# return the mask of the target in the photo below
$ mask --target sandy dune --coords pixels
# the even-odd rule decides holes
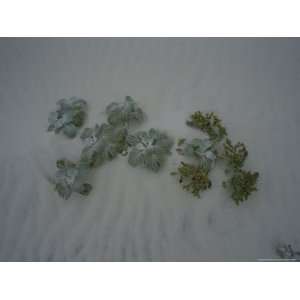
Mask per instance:
[[[0,155],[1,169],[0,192],[0,261],[164,261],[253,260],[276,257],[273,246],[278,242],[288,242],[300,249],[300,200],[298,194],[300,179],[299,143],[300,113],[300,42],[296,39],[170,39],[0,39],[0,132],[1,140]],[[195,110],[216,111],[224,121],[233,140],[246,142],[250,154],[246,167],[260,172],[259,192],[238,208],[222,188],[223,172],[219,167],[212,173],[213,188],[198,200],[182,190],[177,182],[169,175],[180,159],[174,152],[164,169],[158,174],[129,166],[125,158],[120,157],[95,171],[91,179],[94,189],[88,198],[74,196],[66,202],[58,197],[46,179],[55,171],[55,160],[61,157],[78,158],[82,145],[78,139],[70,141],[46,131],[48,113],[55,108],[55,101],[63,97],[80,96],[89,102],[89,119],[86,125],[105,122],[104,108],[112,101],[122,101],[126,95],[132,96],[147,113],[148,119],[139,129],[155,127],[165,130],[174,137],[198,137],[198,132],[185,126],[185,118]]]

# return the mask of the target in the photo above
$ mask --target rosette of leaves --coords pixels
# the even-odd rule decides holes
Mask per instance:
[[[155,172],[158,172],[164,163],[168,154],[172,153],[170,151],[173,145],[173,140],[166,134],[158,130],[152,128],[148,131],[141,131],[134,134],[128,135],[127,140],[128,146],[132,147],[129,153],[128,161],[131,166],[135,167],[139,165],[151,170]]]
[[[71,195],[74,192],[78,193],[82,195],[88,195],[93,187],[89,184],[84,182],[84,179],[88,173],[88,169],[83,165],[79,163],[77,164],[71,161],[64,159],[62,159],[57,161],[56,165],[58,170],[55,175],[54,180],[55,189],[60,196],[65,199],[68,199]]]
[[[257,172],[252,173],[249,171],[245,171],[241,169],[239,170],[235,170],[233,174],[228,181],[224,181],[223,183],[223,187],[229,190],[230,193],[232,198],[238,206],[239,205],[241,201],[242,202],[248,199],[248,198],[252,192],[257,191],[257,186],[256,188],[257,181],[259,177],[259,173]]]
[[[113,102],[106,107],[106,110],[108,123],[114,126],[122,126],[126,125],[127,126],[132,124],[133,123],[141,123],[144,119],[144,114],[142,110],[138,105],[130,96],[126,96],[125,101],[122,103]]]
[[[74,138],[84,123],[86,116],[87,104],[85,100],[74,97],[67,99],[62,99],[57,102],[58,107],[56,111],[50,113],[48,119],[49,126],[48,127],[48,131],[54,131],[56,134],[62,132],[66,136],[70,138]]]
[[[104,123],[100,127],[97,123],[94,128],[87,128],[82,132],[81,137],[85,145],[82,151],[80,160],[82,164],[84,164],[90,168],[98,166],[105,162],[113,159],[119,154],[126,154],[127,148],[127,142],[126,138],[128,133],[126,127],[115,127],[109,124]]]
[[[222,123],[221,119],[213,112],[207,113],[202,113],[201,111],[197,111],[191,115],[189,120],[186,122],[188,126],[194,127],[199,129],[208,135],[211,140],[217,142],[221,141],[226,135],[227,137],[227,132],[225,128]]]
[[[212,168],[216,161],[217,155],[216,151],[214,147],[214,143],[209,139],[194,139],[190,142],[184,142],[186,141],[181,139],[178,144],[178,148],[176,149],[179,154],[189,157],[195,158],[197,161],[199,166],[202,168],[209,170]]]
[[[200,166],[190,164],[183,162],[182,161],[179,167],[178,166],[177,172],[172,172],[171,175],[178,175],[179,177],[179,182],[182,186],[185,191],[191,192],[194,196],[199,197],[200,197],[201,192],[202,192],[210,188],[211,188],[211,181],[209,178],[209,171],[207,168],[203,168]]]
[[[223,145],[224,149],[222,157],[226,161],[228,166],[230,169],[237,170],[243,167],[245,161],[248,155],[248,152],[246,148],[245,144],[238,142],[237,144],[233,145],[231,141],[232,140],[226,139],[225,143]]]

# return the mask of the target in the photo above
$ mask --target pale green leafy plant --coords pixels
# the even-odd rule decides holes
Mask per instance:
[[[194,139],[190,142],[188,142],[181,140],[179,141],[177,151],[178,153],[187,157],[191,157],[196,159],[200,167],[209,170],[214,166],[217,158],[215,147],[213,142],[209,139]]]
[[[128,161],[131,166],[135,167],[140,165],[155,172],[159,171],[165,161],[167,156],[171,153],[170,151],[173,145],[173,141],[167,134],[153,128],[148,131],[141,131],[134,134],[128,135],[127,140],[128,146],[132,147],[129,153]]]
[[[128,126],[134,123],[140,123],[144,120],[145,116],[142,110],[138,105],[130,96],[126,96],[125,100],[123,103],[119,103],[113,102],[106,107],[106,111],[107,115],[108,123],[114,126],[124,126],[124,125]]]
[[[79,163],[77,164],[71,161],[64,159],[62,159],[57,161],[56,165],[58,169],[53,180],[55,187],[55,189],[60,196],[65,199],[68,199],[71,195],[74,192],[78,193],[82,195],[88,195],[93,187],[89,184],[84,182],[84,180],[88,173],[88,169],[83,165]]]
[[[115,127],[111,125],[105,123],[100,126],[98,124],[93,128],[86,128],[81,135],[81,139],[82,139],[85,145],[82,151],[80,160],[90,168],[98,166],[102,164],[103,162],[112,160],[119,154],[126,154],[127,150],[127,141],[126,139],[128,132],[127,128],[123,127]]]
[[[64,159],[57,161],[57,171],[55,177],[51,182],[55,184],[55,189],[62,198],[67,199],[71,196],[72,192],[76,192],[86,196],[93,187],[89,184],[82,181],[89,173],[92,168],[102,165],[105,162],[114,159],[118,154],[127,155],[129,145],[127,140],[128,132],[130,125],[134,123],[139,123],[143,121],[145,117],[144,113],[134,100],[128,96],[123,103],[111,103],[106,109],[108,124],[104,123],[100,127],[97,123],[94,128],[85,128],[80,137],[84,144],[84,147],[81,153],[79,161],[75,163]],[[86,101],[75,98],[70,99],[63,99],[58,102],[59,107],[57,111],[50,114],[49,121],[49,131],[53,130],[57,133],[61,131],[66,135],[73,138],[82,125],[86,115]]]
[[[70,138],[74,138],[84,123],[86,116],[87,104],[85,100],[74,97],[67,99],[62,99],[57,102],[58,107],[56,111],[50,113],[48,119],[49,126],[48,127],[48,131],[54,131],[56,134],[62,132],[66,136]]]

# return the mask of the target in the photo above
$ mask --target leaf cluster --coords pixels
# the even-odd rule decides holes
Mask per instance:
[[[126,96],[125,100],[123,103],[119,103],[113,102],[106,107],[107,120],[109,124],[113,125],[114,126],[127,126],[133,123],[140,123],[145,120],[145,115],[141,108],[138,105],[130,96]]]
[[[127,142],[131,149],[129,153],[128,162],[131,166],[135,167],[139,165],[155,172],[158,172],[166,160],[166,156],[170,154],[170,151],[173,145],[173,141],[167,134],[156,129],[151,128],[149,131],[140,131],[127,137]]]
[[[183,162],[182,161],[177,170],[177,172],[172,172],[171,175],[179,175],[179,183],[182,185],[183,189],[187,191],[192,193],[195,197],[200,197],[200,193],[210,188],[211,188],[211,181],[208,176],[209,172],[209,170],[208,170],[196,165],[190,164]]]
[[[193,158],[195,161],[194,165],[182,162],[177,169],[177,172],[172,172],[171,175],[179,175],[179,181],[182,185],[184,189],[190,192],[195,196],[199,197],[201,192],[211,187],[212,184],[209,178],[209,174],[215,165],[217,160],[217,145],[227,134],[226,130],[218,116],[214,113],[204,113],[197,111],[191,115],[189,120],[186,122],[188,126],[200,129],[202,131],[208,135],[208,138],[202,139],[196,138],[190,141],[190,142],[185,139],[179,139],[177,146],[177,152],[186,157]]]
[[[166,159],[166,155],[170,154],[170,150],[173,144],[172,139],[166,134],[155,129],[151,129],[148,131],[141,131],[134,134],[129,134],[130,125],[134,123],[140,123],[145,119],[145,115],[143,111],[131,97],[127,96],[122,104],[114,102],[106,106],[107,122],[100,125],[96,124],[93,128],[85,128],[80,137],[84,145],[78,162],[76,163],[63,159],[57,161],[57,171],[54,178],[55,188],[58,193],[62,198],[67,199],[71,196],[72,192],[76,192],[82,195],[88,195],[93,186],[82,181],[88,175],[91,169],[100,166],[105,162],[113,160],[120,154],[124,156],[129,153],[128,161],[131,166],[135,166],[140,165],[156,172],[160,169]],[[73,100],[64,101],[59,101],[60,109],[56,116],[52,115],[52,120],[56,121],[57,115],[61,116],[60,123],[54,123],[59,129],[58,124],[62,126],[70,126],[64,120],[71,120],[74,126],[81,126],[83,121],[77,113],[79,108],[85,108],[85,102]]]
[[[241,169],[240,169],[236,171],[232,175],[227,182],[223,182],[223,186],[230,191],[232,199],[234,200],[237,205],[239,205],[241,201],[242,202],[248,199],[252,192],[257,191],[257,186],[256,188],[257,181],[259,177],[259,173],[257,172],[252,173],[249,171],[245,171]]]
[[[189,142],[184,141],[181,139],[178,143],[178,148],[176,149],[178,153],[184,156],[189,157],[195,158],[200,167],[205,168],[203,169],[211,170],[212,167],[215,163],[217,156],[216,150],[214,146],[214,142],[213,144],[210,139],[194,139]]]
[[[88,195],[93,187],[89,184],[84,182],[83,181],[86,176],[87,170],[84,165],[74,163],[74,162],[65,159],[61,159],[56,162],[57,169],[54,180],[55,189],[62,198],[67,199],[71,196],[72,192],[78,193],[82,195]]]
[[[182,155],[194,158],[196,162],[194,165],[183,163],[178,167],[178,172],[173,172],[172,175],[180,174],[179,180],[181,184],[184,180],[193,178],[184,188],[197,196],[200,191],[205,190],[206,185],[202,186],[203,178],[206,178],[206,183],[209,180],[209,187],[212,186],[208,177],[209,173],[216,164],[217,160],[223,160],[227,163],[226,174],[230,175],[229,179],[223,182],[223,187],[229,190],[232,198],[238,206],[240,202],[246,201],[253,191],[257,191],[257,183],[259,176],[258,172],[251,173],[242,169],[248,154],[245,144],[241,143],[233,144],[228,137],[222,145],[223,150],[219,150],[218,148],[223,139],[227,136],[227,131],[223,125],[221,120],[214,112],[204,113],[197,111],[191,115],[189,120],[187,121],[187,125],[199,129],[208,135],[209,139],[194,139],[190,142],[187,142],[186,139],[179,139],[177,152]],[[197,172],[204,176],[192,176],[193,172]]]
[[[226,162],[227,166],[225,173],[230,176],[228,180],[223,182],[223,187],[230,191],[232,199],[234,200],[237,205],[246,200],[255,191],[257,191],[257,183],[259,176],[259,172],[254,172],[246,171],[242,169],[244,165],[245,161],[248,156],[248,151],[245,145],[240,142],[233,144],[230,139],[227,138],[223,145],[223,153],[220,157]]]
[[[227,132],[225,128],[222,123],[221,119],[213,112],[207,113],[202,113],[201,111],[197,111],[191,115],[189,120],[185,123],[189,126],[200,129],[202,131],[207,134],[212,141],[216,141],[218,142],[222,140],[226,135],[227,137]]]
[[[99,166],[106,161],[109,161],[113,159],[119,154],[124,153],[127,149],[127,144],[126,140],[127,134],[127,128],[123,127],[115,127],[111,125],[105,123],[100,126],[97,123],[94,128],[86,128],[81,135],[81,139],[82,139],[85,145],[82,151],[80,159],[81,161],[91,168]]]
[[[104,123],[100,125],[96,124],[93,128],[85,128],[80,137],[84,144],[80,157],[77,163],[72,162],[64,159],[56,161],[58,170],[55,175],[54,181],[56,190],[62,198],[67,199],[71,196],[72,192],[76,192],[82,195],[88,195],[93,186],[82,181],[89,173],[92,168],[100,166],[105,162],[116,158],[118,154],[126,154],[128,146],[127,140],[129,123],[143,121],[144,114],[131,97],[126,97],[124,103],[113,103],[107,106],[106,110],[108,123]],[[50,130],[54,129],[57,133],[61,130],[70,137],[76,135],[78,131],[70,131],[70,126],[77,128],[82,126],[85,116],[86,101],[75,98],[63,99],[58,102],[59,108],[55,113],[51,113],[49,121],[51,123]]]
[[[85,100],[74,97],[67,99],[62,99],[57,102],[58,107],[56,111],[50,113],[48,119],[49,126],[48,127],[48,131],[53,131],[57,134],[61,132],[66,136],[70,138],[74,138],[84,123],[86,116],[87,104]]]
[[[227,138],[223,145],[224,150],[223,153],[223,158],[227,163],[229,168],[236,170],[237,170],[243,167],[245,161],[248,155],[248,152],[246,148],[245,144],[238,142],[237,144],[233,145],[230,139]]]
[[[123,104],[114,102],[107,106],[106,110],[107,116],[107,122],[100,125],[96,124],[93,128],[85,128],[80,137],[84,144],[84,146],[79,159],[76,163],[63,159],[57,161],[57,171],[54,178],[55,188],[58,193],[62,198],[67,199],[71,196],[72,192],[76,192],[82,195],[88,195],[93,186],[82,181],[89,173],[92,168],[100,166],[105,162],[116,158],[118,154],[127,154],[128,142],[127,144],[128,126],[134,122],[141,122],[144,118],[144,113],[131,97],[127,96]],[[50,114],[49,121],[50,125],[48,129],[50,131],[54,130],[57,134],[61,129],[64,134],[70,137],[74,137],[79,129],[83,124],[86,112],[86,101],[74,97],[69,99],[63,99],[57,102],[59,107],[57,111]]]

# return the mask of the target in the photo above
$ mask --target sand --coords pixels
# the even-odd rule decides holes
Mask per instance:
[[[70,39],[0,39],[0,132],[1,140],[0,155],[1,169],[0,192],[0,261],[251,261],[276,258],[274,247],[279,242],[291,243],[295,248],[300,248],[300,228],[298,191],[300,180],[299,142],[300,84],[300,42],[296,39],[208,39],[204,38]],[[55,103],[59,98],[77,96],[86,99],[89,105],[89,118],[86,125],[105,122],[105,106],[112,101],[122,101],[126,95],[132,96],[146,112],[148,119],[139,129],[157,128],[165,130],[175,138],[184,137],[190,138],[198,136],[198,132],[185,126],[186,117],[195,110],[214,111],[223,119],[233,141],[246,142],[250,155],[245,167],[260,172],[259,191],[238,208],[221,186],[224,176],[222,168],[217,168],[212,174],[213,188],[198,199],[185,192],[169,173],[174,170],[180,159],[174,151],[162,171],[156,175],[144,169],[130,167],[125,157],[120,157],[96,170],[91,178],[94,189],[89,197],[73,196],[66,201],[58,197],[46,178],[55,172],[55,159],[65,157],[77,160],[82,146],[79,139],[71,140],[46,132],[48,113],[55,108]]]

